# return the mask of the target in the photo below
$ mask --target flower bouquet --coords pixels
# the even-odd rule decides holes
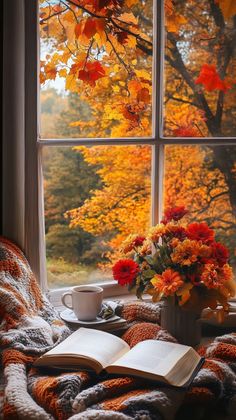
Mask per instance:
[[[115,263],[113,267],[113,277],[122,285],[128,285],[129,290],[135,288],[137,297],[142,298],[143,293],[151,294],[154,303],[163,298],[174,300],[175,304],[184,309],[201,313],[202,309],[209,308],[217,312],[218,319],[222,319],[229,307],[228,299],[235,295],[235,286],[232,269],[228,262],[229,258],[229,251],[225,246],[215,240],[215,232],[204,222],[184,223],[183,219],[188,211],[183,207],[175,207],[165,211],[163,220],[158,225],[151,227],[146,237],[131,234],[122,244],[121,251],[124,257]]]

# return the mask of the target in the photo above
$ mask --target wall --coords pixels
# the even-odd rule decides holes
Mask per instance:
[[[0,67],[0,180],[1,178],[0,187],[0,234],[2,234],[2,176],[3,178],[2,169],[2,62],[1,60]],[[3,55],[3,47],[2,49],[3,43],[3,3],[4,2],[0,1],[0,57],[4,56]]]

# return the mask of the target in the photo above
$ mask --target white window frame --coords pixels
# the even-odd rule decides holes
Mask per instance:
[[[26,211],[30,234],[31,245],[38,247],[38,257],[40,262],[38,266],[38,274],[43,291],[49,292],[46,279],[46,267],[43,200],[42,173],[41,156],[44,147],[85,145],[85,146],[104,145],[152,145],[152,171],[151,176],[152,186],[151,190],[152,224],[159,223],[162,212],[162,200],[164,169],[164,146],[169,145],[236,145],[236,137],[218,138],[207,137],[203,138],[182,138],[164,137],[162,130],[162,113],[163,93],[164,45],[165,36],[164,23],[164,0],[153,0],[153,37],[154,41],[153,56],[153,104],[152,126],[154,134],[150,137],[134,138],[80,138],[44,139],[40,138],[39,121],[39,45],[38,10],[38,0],[27,0],[26,21],[26,93],[26,141],[29,152],[27,162],[29,178],[26,187]],[[102,284],[106,296],[115,296],[127,293],[126,288],[121,287],[114,281]],[[56,301],[69,288],[63,288],[51,291],[48,295]],[[36,182],[31,181],[35,178]]]

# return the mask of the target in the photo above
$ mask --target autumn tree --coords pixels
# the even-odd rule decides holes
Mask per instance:
[[[153,42],[152,37],[152,2],[132,0],[70,0],[41,2],[40,17],[42,47],[50,52],[41,59],[41,84],[59,77],[65,79],[65,89],[78,95],[78,100],[87,104],[91,113],[91,118],[73,116],[68,123],[72,127],[78,127],[84,137],[138,137],[151,135],[152,65]],[[165,86],[163,130],[165,135],[171,137],[229,137],[234,135],[235,91],[233,75],[235,74],[235,2],[228,0],[187,0],[165,0]],[[103,182],[103,188],[95,190],[90,198],[67,213],[71,220],[71,226],[79,226],[93,234],[116,232],[110,243],[115,248],[124,235],[135,230],[145,231],[150,219],[150,171],[151,153],[148,146],[134,146],[135,152],[128,153],[129,146],[116,147],[101,146],[80,149],[87,163],[99,166],[98,173]],[[184,204],[193,209],[193,218],[208,218],[227,239],[235,235],[236,190],[235,147],[204,146],[167,146],[165,156],[165,205]]]

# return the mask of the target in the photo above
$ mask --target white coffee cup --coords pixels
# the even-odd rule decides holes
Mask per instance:
[[[79,320],[84,321],[90,321],[95,320],[97,316],[101,310],[102,306],[103,294],[103,289],[98,286],[76,286],[71,289],[71,292],[67,292],[62,295],[62,302],[67,308],[72,309]],[[70,296],[71,301],[71,305],[66,302],[66,296]]]

